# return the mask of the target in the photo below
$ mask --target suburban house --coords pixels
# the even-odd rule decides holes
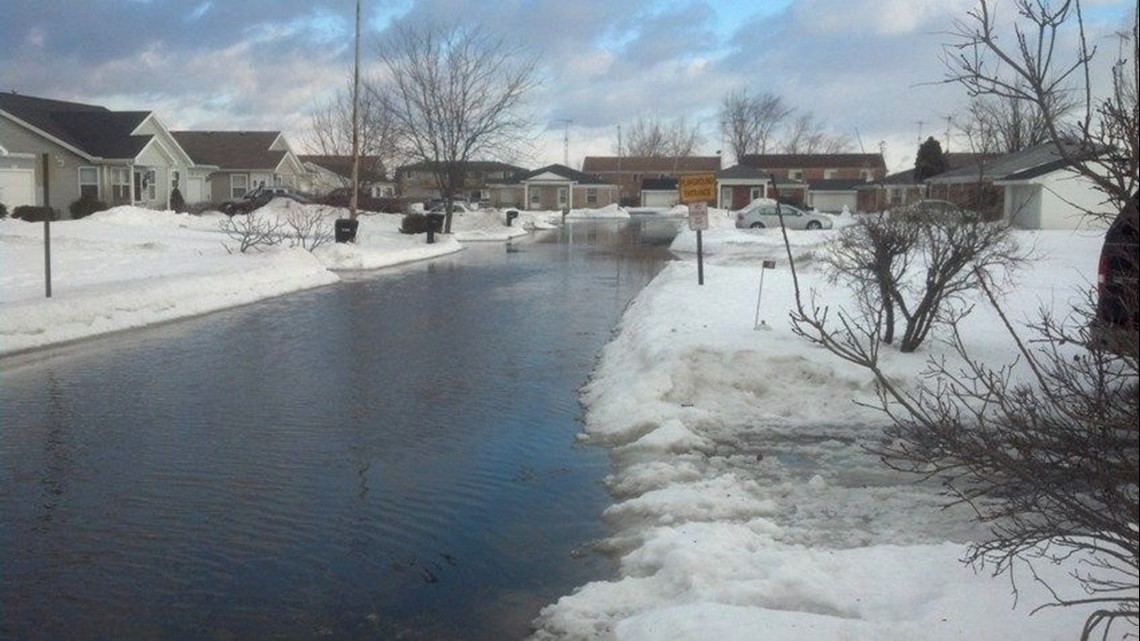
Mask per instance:
[[[349,187],[352,181],[352,156],[336,155],[298,155],[306,171],[305,184],[298,186],[304,190],[320,194],[325,194],[335,189]],[[361,156],[358,165],[358,178],[362,191],[375,198],[391,197],[395,195],[396,183],[386,178],[386,170],[380,158],[376,156]]]
[[[519,180],[523,188],[523,207],[529,210],[545,210],[583,208],[599,208],[618,203],[619,187],[602,179],[573,169],[560,164],[553,164],[522,175]]]
[[[206,201],[217,203],[239,198],[248,191],[259,186],[275,186],[282,185],[305,188],[306,170],[282,133],[275,131],[174,131],[173,136],[194,161],[196,168],[188,177],[184,197],[187,203]]]
[[[457,181],[461,185],[456,193],[450,195],[457,199],[463,199],[475,202],[488,202],[496,206],[519,204],[509,202],[517,188],[518,178],[528,171],[524,168],[496,161],[468,161],[460,165]],[[445,197],[434,170],[439,166],[434,163],[420,162],[403,166],[397,170],[397,193],[408,201],[425,200]],[[504,190],[505,185],[515,186]]]
[[[675,157],[615,156],[586,156],[583,161],[582,172],[602,179],[608,183],[620,186],[620,197],[622,204],[649,206],[640,200],[644,181],[669,178],[676,179],[683,175],[692,174],[714,174],[721,169],[721,156],[683,156]]]
[[[11,210],[20,205],[50,205],[66,219],[70,204],[84,195],[115,205],[127,204],[160,208],[169,208],[171,189],[181,187],[185,198],[189,201],[183,181],[194,169],[194,161],[155,114],[148,111],[113,111],[101,106],[27,96],[14,93],[0,93],[0,201]]]
[[[763,174],[775,179],[782,200],[825,211],[839,212],[845,207],[852,211],[862,211],[858,197],[857,186],[881,180],[886,176],[886,164],[881,154],[843,153],[839,154],[745,154],[738,164],[758,170]],[[740,201],[739,195],[734,195],[734,201]]]
[[[1084,212],[1106,209],[1102,193],[1096,189],[1091,181],[1068,168],[1053,143],[1044,143],[1016,152],[950,171],[927,179],[929,197],[955,202],[1009,222],[1014,226],[1027,229],[1075,229],[1091,223],[1084,218]]]
[[[871,183],[863,183],[855,187],[858,194],[858,211],[875,212],[910,204],[926,197],[927,189],[927,182],[915,182],[913,168],[888,175],[881,180]],[[976,164],[995,157],[995,154],[969,153],[945,153],[943,158],[949,171]]]

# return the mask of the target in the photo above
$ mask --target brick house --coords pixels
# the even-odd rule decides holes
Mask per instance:
[[[721,156],[646,157],[630,156],[586,156],[583,161],[582,172],[599,178],[609,183],[620,186],[620,203],[627,205],[641,205],[640,199],[644,181],[650,179],[677,178],[685,174],[715,173],[721,169]]]
[[[474,202],[489,202],[493,205],[498,206],[512,203],[502,202],[504,185],[517,184],[519,177],[528,171],[524,168],[497,161],[469,161],[461,164],[459,169],[460,175],[456,181],[460,185],[452,195],[455,199],[468,200]],[[437,163],[420,162],[399,167],[396,173],[397,193],[410,202],[444,197],[443,191],[436,175]],[[512,189],[506,192],[513,193]]]

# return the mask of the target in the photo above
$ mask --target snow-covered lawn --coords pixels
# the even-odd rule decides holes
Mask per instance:
[[[503,241],[534,228],[551,227],[560,212],[524,212],[511,228],[506,226],[502,211],[470,212],[455,218],[451,235],[438,235],[434,244],[425,244],[425,236],[399,234],[401,215],[362,213],[355,244],[324,244],[312,252],[284,246],[240,253],[236,242],[221,231],[222,213],[192,215],[130,207],[116,207],[80,220],[51,223],[51,299],[45,296],[44,224],[10,219],[0,220],[0,355],[191,316],[339,281],[338,271],[377,269],[460,251],[464,242],[479,240]],[[320,216],[330,235],[335,218],[347,216],[346,210],[276,199],[255,215],[282,221],[292,213]]]
[[[587,409],[586,439],[611,446],[614,469],[607,481],[616,501],[604,515],[614,535],[600,545],[620,558],[620,579],[588,584],[541,611],[536,638],[605,639],[829,640],[1078,639],[1087,610],[1033,609],[1049,600],[1049,594],[1019,567],[1016,600],[1007,577],[991,578],[991,567],[975,570],[960,563],[968,543],[985,535],[966,509],[944,509],[937,488],[888,470],[862,447],[879,439],[885,417],[854,402],[873,401],[870,376],[792,334],[787,319],[794,295],[782,238],[777,230],[736,231],[727,212],[709,212],[713,227],[704,233],[705,285],[697,285],[696,234],[684,230],[672,247],[684,260],[670,264],[632,303],[582,395]],[[1079,232],[1018,232],[1019,242],[1036,247],[1038,256],[1004,300],[1013,319],[1030,319],[1043,304],[1062,313],[1092,285],[1103,233]],[[849,304],[846,293],[825,282],[813,262],[834,232],[789,232],[803,288],[814,288],[822,304]],[[1009,362],[1015,355],[995,315],[981,305],[964,325],[972,348],[994,362]],[[933,342],[918,355],[886,354],[886,370],[903,381],[912,380],[930,356],[949,351]],[[1073,567],[1037,567],[1062,592],[1077,588],[1065,575]],[[775,260],[777,268],[765,271],[756,330],[758,292],[763,260]],[[840,226],[853,222],[846,214],[836,220]]]

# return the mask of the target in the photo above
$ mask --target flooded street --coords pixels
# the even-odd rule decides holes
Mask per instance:
[[[576,396],[625,306],[667,260],[674,221],[579,224],[514,243],[477,245],[448,258],[349,277],[339,284],[186,321],[3,360],[0,409],[0,638],[292,639],[301,638],[506,639],[524,637],[539,608],[585,582],[614,575],[610,561],[591,550],[590,542],[607,534],[599,516],[610,500],[600,480],[610,471],[607,450],[575,445],[582,413]]]

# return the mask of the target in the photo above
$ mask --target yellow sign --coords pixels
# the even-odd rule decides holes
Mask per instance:
[[[716,202],[716,179],[714,173],[704,173],[702,174],[689,174],[680,176],[679,181],[681,203],[685,204],[702,201],[712,203]]]

